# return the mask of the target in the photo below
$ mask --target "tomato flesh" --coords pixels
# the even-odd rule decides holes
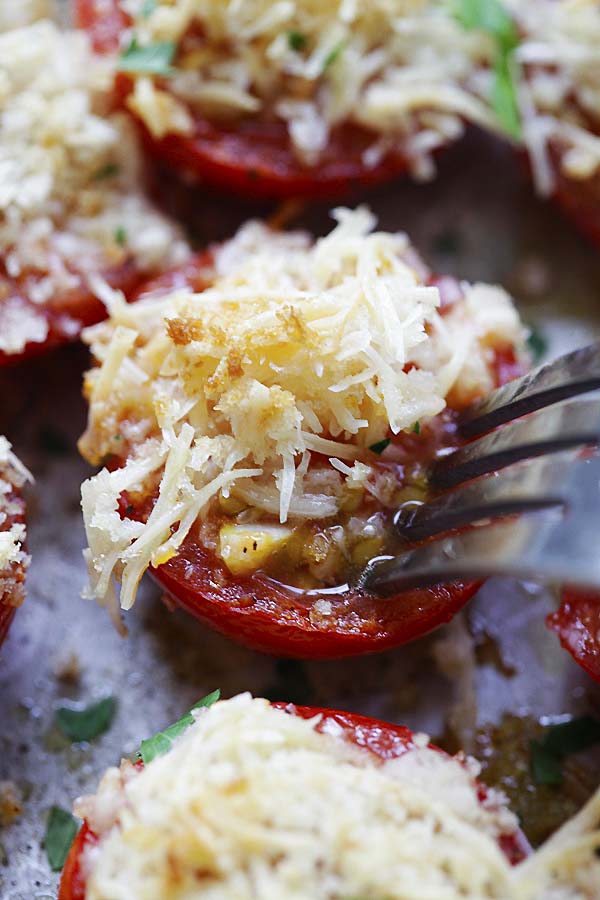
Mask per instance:
[[[598,592],[568,589],[563,592],[562,604],[556,612],[548,616],[546,621],[549,628],[557,633],[562,645],[573,657],[580,666],[596,681],[600,683],[600,596]]]
[[[343,711],[281,703],[273,703],[274,707],[307,720],[321,714],[321,720],[317,727],[317,731],[325,731],[328,723],[333,723],[342,728],[345,737],[356,745],[369,751],[382,760],[395,759],[414,749],[413,734],[410,729],[404,726],[386,722],[362,715]],[[85,821],[71,848],[63,869],[58,896],[58,900],[85,900],[86,886],[82,863],[82,855],[86,848],[95,846],[99,840]],[[530,852],[530,847],[525,837],[519,830],[512,834],[503,835],[498,843],[512,865],[524,860]],[[478,784],[479,799],[484,803],[488,792],[484,785]]]

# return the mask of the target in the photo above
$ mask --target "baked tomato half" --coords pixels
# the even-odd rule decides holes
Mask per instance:
[[[413,751],[417,748],[413,734],[409,728],[358,714],[343,711],[281,703],[273,703],[274,707],[290,715],[306,719],[321,718],[316,727],[317,731],[334,735],[368,751],[382,761],[393,760]],[[59,889],[58,900],[85,900],[86,890],[86,873],[83,858],[85,852],[99,844],[99,838],[85,821],[74,841],[64,865]],[[527,857],[531,851],[528,841],[519,829],[513,832],[500,835],[498,842],[509,862],[514,866]],[[478,798],[482,804],[489,803],[489,792],[485,785],[476,783]],[[429,744],[431,748],[446,757],[445,752]]]
[[[30,561],[26,551],[25,502],[22,495],[22,488],[30,476],[14,455],[7,440],[0,436],[0,479],[4,485],[9,485],[9,489],[0,492],[0,645],[5,637],[16,610],[24,600],[26,571]]]
[[[547,626],[557,634],[563,647],[570,653],[575,660],[595,681],[600,682],[600,595],[596,592],[571,589],[566,589],[563,594],[561,605],[557,611],[547,617]]]
[[[466,86],[490,55],[489,41],[483,34],[473,45],[466,42],[464,32],[451,16],[441,29],[428,10],[413,15],[382,5],[371,11],[358,7],[349,17],[335,9],[318,11],[300,4],[297,11],[251,21],[243,5],[233,11],[216,2],[203,11],[178,11],[177,22],[161,9],[128,17],[123,0],[75,0],[76,22],[88,31],[98,51],[121,49],[123,56],[117,91],[142,125],[148,151],[180,172],[235,193],[255,197],[336,199],[354,189],[381,183],[407,171],[422,179],[433,173],[436,151],[462,136],[464,119],[498,128],[492,110]],[[416,80],[422,78],[421,45],[427,45],[445,71],[423,88],[395,87],[394,78],[408,82],[413,67]],[[148,68],[143,57],[160,46],[164,61]],[[466,52],[462,66],[452,66],[457,39]],[[410,38],[396,37],[405,24]],[[126,47],[125,32],[137,35]]]
[[[248,223],[232,238],[179,270],[150,283],[128,313],[127,343],[113,319],[93,330],[91,352],[98,361],[122,359],[105,377],[98,366],[87,373],[85,389],[90,405],[88,427],[78,446],[87,460],[107,467],[81,487],[92,569],[92,590],[103,603],[112,573],[121,581],[121,605],[127,610],[134,602],[140,576],[147,568],[176,604],[230,637],[267,653],[310,658],[337,657],[376,651],[408,642],[449,621],[477,590],[476,583],[444,585],[381,599],[357,587],[360,572],[371,558],[402,551],[393,516],[403,504],[423,502],[430,494],[427,471],[434,458],[458,445],[457,420],[461,408],[522,371],[527,362],[524,331],[509,297],[500,288],[431,277],[403,236],[371,231],[375,222],[364,209],[338,212],[339,223],[327,237],[313,242],[306,234],[277,232],[257,222]],[[407,343],[400,354],[390,335],[388,317]]]

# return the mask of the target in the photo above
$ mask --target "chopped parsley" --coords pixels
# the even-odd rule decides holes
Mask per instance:
[[[122,226],[120,226],[115,229],[114,236],[115,241],[119,246],[124,247],[127,242],[127,234],[126,229]]]
[[[369,449],[373,452],[377,454],[381,454],[387,447],[390,444],[391,440],[390,438],[386,438],[371,445],[370,445]]]
[[[175,738],[182,734],[195,720],[192,712],[196,709],[209,707],[219,700],[221,690],[217,689],[200,700],[179,720],[163,731],[159,732],[149,739],[142,741],[139,754],[144,764],[148,764],[155,758],[169,751]]]
[[[164,77],[168,77],[173,74],[172,62],[175,55],[176,46],[174,42],[167,41],[144,45],[140,45],[134,36],[129,45],[122,53],[119,59],[117,67],[120,71],[135,73],[153,74]]]
[[[527,339],[527,345],[532,355],[534,362],[537,363],[545,356],[548,348],[548,343],[546,339],[539,330],[532,327],[529,335]]]
[[[514,51],[519,42],[518,32],[514,22],[500,0],[451,0],[451,11],[455,19],[467,30],[477,30],[486,32],[493,38],[496,45],[495,75],[491,100],[493,108],[500,123],[509,135],[518,139],[521,135],[521,126],[519,114],[517,84],[517,66],[514,56]]]
[[[339,58],[345,46],[345,42],[341,41],[331,49],[324,59],[322,72],[324,72],[332,66]]]
[[[417,421],[414,425],[412,430],[414,434],[420,435],[421,431],[420,421]]]
[[[50,867],[53,872],[60,871],[63,867],[67,856],[79,828],[77,820],[67,811],[57,806],[52,806],[49,813],[44,840],[44,846]]]
[[[100,181],[117,176],[120,172],[120,167],[114,163],[108,163],[101,167],[94,173],[93,178],[96,181]]]
[[[289,48],[295,51],[300,51],[306,48],[308,41],[306,34],[296,31],[288,31],[287,36]]]
[[[570,755],[590,748],[600,743],[600,720],[589,716],[582,716],[548,728],[542,739],[531,741],[531,767],[534,783],[541,785],[560,785],[563,779],[562,764],[565,758]]]
[[[93,704],[81,709],[64,706],[59,707],[55,713],[55,721],[58,728],[62,733],[73,742],[91,741],[108,730],[114,718],[117,707],[116,698],[108,696]]]

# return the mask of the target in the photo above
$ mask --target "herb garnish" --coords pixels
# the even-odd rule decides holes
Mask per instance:
[[[325,71],[338,60],[345,46],[345,42],[341,41],[331,49],[325,58],[323,64],[322,71]]]
[[[120,226],[115,229],[114,236],[115,241],[119,246],[124,247],[127,242],[127,234],[126,229],[122,226]]]
[[[491,100],[493,108],[500,123],[509,135],[518,139],[521,135],[516,78],[518,74],[514,51],[519,42],[519,36],[514,22],[500,0],[451,0],[451,11],[455,19],[467,30],[478,30],[486,32],[493,38],[496,46],[495,75]]]
[[[600,721],[590,716],[582,716],[554,726],[550,727],[541,740],[535,740],[531,742],[531,766],[533,778],[536,784],[549,785],[560,785],[563,779],[562,764],[567,756],[582,751],[600,743]]]
[[[420,435],[421,430],[420,421],[417,421],[414,425],[412,430],[414,434],[419,435]]]
[[[289,48],[295,51],[301,51],[306,47],[308,40],[306,35],[297,31],[288,31],[287,36]]]
[[[192,714],[193,710],[212,706],[220,697],[220,690],[217,689],[200,700],[179,720],[164,730],[159,732],[149,739],[142,741],[139,754],[144,764],[148,764],[156,757],[162,755],[170,750],[173,740],[184,732],[195,720]]]
[[[114,177],[120,173],[120,167],[114,163],[107,163],[96,171],[93,176],[93,180],[99,181]]]
[[[369,449],[373,452],[377,454],[381,454],[386,448],[390,444],[391,440],[390,438],[385,438],[371,445],[370,445]]]
[[[60,871],[63,867],[67,856],[79,828],[77,821],[69,812],[57,806],[52,806],[49,813],[44,840],[44,846],[50,867],[53,872]]]
[[[548,347],[548,343],[546,339],[539,330],[532,327],[526,341],[528,347],[532,355],[534,362],[537,363],[543,358],[547,351]]]
[[[91,741],[108,730],[114,718],[117,707],[116,698],[108,696],[93,704],[81,709],[64,706],[57,708],[55,715],[55,721],[58,728],[63,734],[73,742]]]
[[[140,45],[134,36],[129,45],[120,56],[117,67],[121,71],[127,72],[152,74],[168,78],[174,71],[171,65],[175,54],[176,46],[174,42],[157,42],[147,45]]]

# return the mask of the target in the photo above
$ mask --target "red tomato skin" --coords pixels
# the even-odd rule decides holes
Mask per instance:
[[[546,620],[547,626],[557,634],[564,649],[568,651],[575,660],[596,682],[600,683],[600,596],[598,592],[571,589],[566,589],[563,594],[561,606],[557,611],[549,615]]]
[[[463,583],[409,591],[397,596],[380,599],[349,590],[332,598],[334,608],[343,603],[346,613],[342,621],[328,623],[324,616],[317,625],[311,618],[311,609],[318,595],[313,595],[304,605],[296,594],[259,573],[243,578],[233,577],[218,559],[203,547],[187,539],[178,555],[160,567],[151,570],[153,576],[178,605],[198,619],[227,636],[255,650],[278,656],[309,659],[333,659],[379,651],[406,643],[424,635],[450,620],[468,602],[478,589],[480,583]]]
[[[346,737],[358,746],[369,751],[382,760],[395,759],[414,749],[413,733],[405,726],[389,723],[356,713],[277,702],[271,705],[289,714],[306,719],[321,715],[322,719],[316,729],[323,732],[328,722],[334,722],[343,729]],[[63,869],[57,900],[85,900],[85,880],[82,870],[81,855],[86,847],[98,843],[98,839],[85,821],[71,848]],[[514,865],[528,856],[532,850],[523,834],[519,830],[514,834],[502,836],[499,843],[510,863]],[[487,788],[479,784],[479,798],[483,803],[487,796]],[[430,744],[432,749],[446,755],[442,750]]]

